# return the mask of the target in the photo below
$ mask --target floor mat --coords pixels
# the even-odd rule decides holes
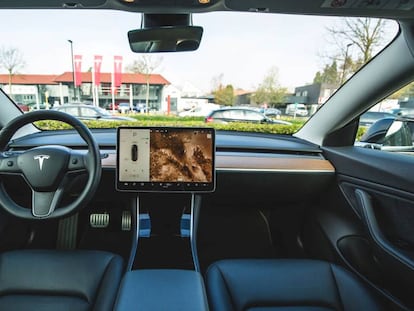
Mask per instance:
[[[275,253],[268,225],[266,219],[260,210],[254,209],[242,208],[223,206],[203,206],[201,210],[197,236],[197,247],[201,270],[205,271],[212,262],[222,259],[235,258],[263,258],[274,257]]]

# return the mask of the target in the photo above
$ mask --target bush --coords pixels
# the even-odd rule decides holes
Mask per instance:
[[[291,135],[297,131],[302,125],[296,124],[289,125],[269,124],[262,124],[240,123],[232,123],[230,124],[211,124],[212,127],[218,130],[236,131],[251,132],[267,133],[276,134],[280,134]]]
[[[205,123],[203,117],[183,117],[144,115],[137,115],[132,117],[138,120],[138,122],[130,121],[83,121],[90,128],[116,128],[120,126],[160,126],[183,127],[212,127],[218,130],[252,132],[278,134],[291,135],[298,131],[303,125],[305,121],[302,120],[284,119],[292,123],[292,125],[266,124],[240,123],[221,124],[211,123]],[[38,121],[35,125],[44,130],[52,130],[69,129],[72,127],[62,122],[52,121]],[[357,135],[357,141],[365,133],[366,129],[365,127],[359,127]]]
[[[290,125],[266,124],[236,123],[225,124],[205,123],[202,118],[192,117],[184,118],[161,116],[136,116],[135,118],[140,122],[126,121],[83,121],[90,128],[116,128],[120,126],[166,126],[179,127],[177,126],[186,127],[212,127],[218,130],[270,133],[277,134],[283,134],[290,135],[294,133],[301,127],[303,123],[297,123]],[[70,129],[71,126],[61,122],[53,121],[40,121],[36,122],[36,125],[43,130],[49,130]]]
[[[356,139],[356,141],[360,141],[360,138],[364,135],[367,130],[367,127],[361,126],[358,129]]]

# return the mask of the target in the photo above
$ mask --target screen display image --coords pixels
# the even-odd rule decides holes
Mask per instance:
[[[118,131],[118,145],[117,186],[118,190],[133,191],[185,191],[194,192],[213,191],[215,182],[215,169],[214,164],[215,142],[214,128],[155,128],[121,127]]]

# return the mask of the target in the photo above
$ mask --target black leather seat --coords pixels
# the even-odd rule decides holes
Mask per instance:
[[[321,261],[313,260],[255,259],[251,260],[241,259],[237,260],[225,260],[214,263],[209,268],[206,275],[206,286],[211,311],[264,311],[283,310],[294,311],[359,310],[367,311],[384,309],[378,297],[367,287],[351,273],[336,265]]]
[[[97,251],[76,251],[18,250],[4,253],[0,255],[0,310],[16,311],[21,310],[26,310],[46,311],[50,310],[69,311],[97,310],[101,311],[112,310],[113,308],[123,271],[123,261],[120,256],[105,252]]]

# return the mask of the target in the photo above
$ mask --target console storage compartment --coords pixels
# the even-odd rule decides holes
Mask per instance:
[[[156,269],[146,270],[134,270],[126,273],[122,281],[115,306],[115,311],[126,311],[150,310],[152,311],[163,310],[175,311],[173,310],[188,311],[208,311],[208,305],[203,280],[200,273],[192,270]]]

